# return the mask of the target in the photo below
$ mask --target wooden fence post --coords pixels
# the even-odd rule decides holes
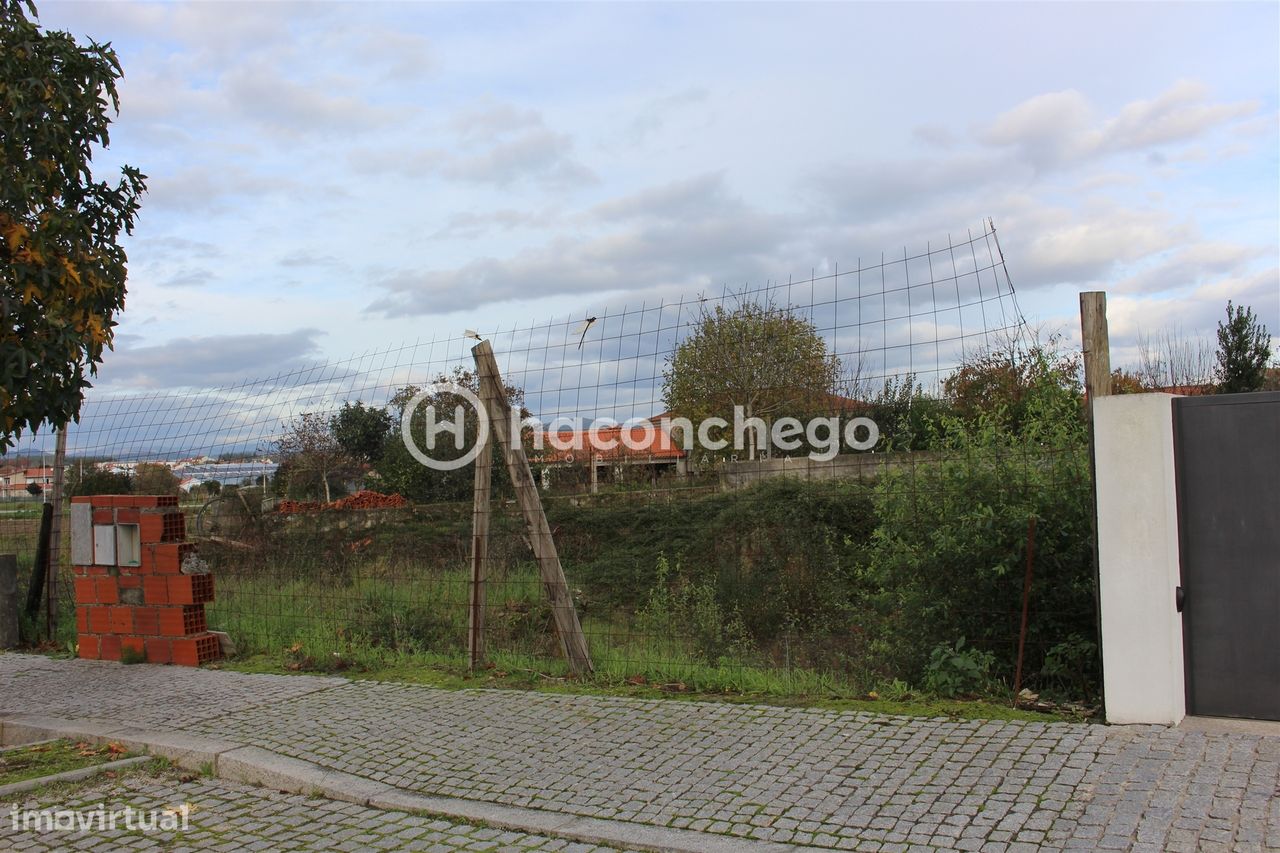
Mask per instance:
[[[66,425],[57,430],[54,460],[52,491],[49,501],[54,506],[50,526],[50,538],[46,578],[46,621],[47,637],[51,642],[57,639],[59,616],[59,577],[62,560],[62,523],[65,500],[64,489],[64,475],[67,440]]]
[[[0,649],[8,649],[16,647],[20,641],[19,620],[19,607],[17,587],[17,555],[0,555]]]
[[[586,675],[594,670],[585,639],[532,474],[518,431],[513,436],[512,413],[504,392],[495,356],[489,342],[481,341],[472,350],[481,389],[480,397],[486,408],[492,440],[496,441],[502,454],[524,517],[560,641],[571,670],[576,675]]]
[[[1093,400],[1097,397],[1109,396],[1111,392],[1111,374],[1108,327],[1106,313],[1106,295],[1104,291],[1080,292],[1080,308],[1086,393],[1091,416]]]
[[[473,529],[468,643],[470,668],[474,673],[485,661],[485,617],[490,517],[491,513],[490,497],[493,437],[491,432],[482,446],[475,462],[473,506]],[[479,391],[482,402],[489,391],[482,382]]]
[[[1100,591],[1100,564],[1098,547],[1097,498],[1097,480],[1093,410],[1095,398],[1111,394],[1111,375],[1108,328],[1106,314],[1106,295],[1104,291],[1080,292],[1080,308],[1089,444],[1089,463],[1095,509],[1091,516],[1095,611],[1097,626],[1096,639],[1098,651],[1098,666],[1101,675],[1103,666]],[[1105,694],[1102,701],[1105,717]]]

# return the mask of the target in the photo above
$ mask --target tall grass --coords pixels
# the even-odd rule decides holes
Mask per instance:
[[[360,577],[338,586],[303,577],[281,578],[278,570],[265,575],[219,573],[216,601],[206,606],[210,627],[230,633],[241,655],[264,656],[288,669],[318,671],[369,670],[417,667],[460,673],[466,669],[469,594],[468,571],[460,568],[445,572],[424,570],[419,577]],[[775,695],[850,696],[865,694],[866,686],[844,677],[800,668],[780,669],[751,660],[748,655],[721,654],[709,660],[696,632],[669,624],[667,633],[648,633],[625,614],[587,614],[581,619],[596,669],[590,680],[600,684],[651,684],[677,690]],[[487,659],[493,671],[533,673],[552,680],[568,676],[535,568],[527,564],[494,580],[489,589],[486,616]]]

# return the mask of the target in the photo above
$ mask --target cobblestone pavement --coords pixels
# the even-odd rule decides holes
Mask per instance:
[[[47,662],[21,678],[21,696],[9,690],[16,673],[27,672],[24,656],[0,656],[0,710],[93,717],[93,698],[129,678],[120,715],[251,744],[417,792],[768,840],[843,849],[889,851],[913,849],[988,850],[1128,849],[1133,850],[1280,850],[1280,738],[1240,734],[1212,734],[1169,728],[907,718],[804,709],[495,691],[446,691],[418,686],[322,679],[309,691],[292,683],[314,680],[85,662]],[[166,723],[165,700],[188,690],[218,697],[219,714],[200,712],[184,702]]]
[[[0,849],[18,851],[131,851],[154,850],[191,851],[320,850],[331,851],[562,851],[566,853],[605,853],[609,848],[366,807],[275,792],[214,779],[182,777],[173,772],[137,773],[75,787],[53,786],[5,807],[0,816]],[[191,806],[186,829],[127,830],[121,813],[114,829],[39,831],[34,823],[15,827],[13,810],[75,810],[95,822],[94,811],[100,803],[107,814],[129,806],[144,813],[143,820],[151,826],[153,810],[172,810],[175,825],[182,805]]]

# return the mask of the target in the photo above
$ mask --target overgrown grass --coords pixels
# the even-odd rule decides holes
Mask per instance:
[[[59,740],[53,742],[31,746],[20,746],[0,751],[0,785],[53,775],[62,772],[84,768],[128,757],[124,749],[114,744],[94,745],[66,740]]]
[[[1018,709],[1003,701],[936,699],[899,686],[895,698],[877,696],[874,683],[837,673],[799,667],[781,668],[727,655],[710,662],[698,653],[696,637],[674,633],[664,636],[634,631],[625,620],[587,613],[582,619],[596,671],[585,679],[571,676],[555,641],[535,570],[530,565],[495,581],[489,596],[486,667],[470,673],[466,645],[468,591],[466,572],[459,570],[413,579],[359,578],[340,588],[324,588],[308,580],[275,581],[261,577],[220,578],[217,602],[208,606],[211,627],[229,631],[239,647],[237,657],[218,666],[244,672],[338,673],[355,678],[426,684],[447,689],[511,688],[573,693],[752,702],[893,714],[1002,719],[1067,719]]]

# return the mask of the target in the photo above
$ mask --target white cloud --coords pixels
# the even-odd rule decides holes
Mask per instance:
[[[1128,151],[1145,151],[1173,143],[1193,140],[1213,129],[1254,115],[1260,106],[1255,102],[1212,103],[1208,86],[1195,81],[1181,80],[1154,98],[1135,100],[1122,107],[1115,116],[1099,121],[1096,108],[1084,94],[1075,90],[1042,94],[1029,99],[1000,115],[980,133],[980,139],[990,145],[1013,147],[1025,159],[1040,169],[1073,165],[1097,157]]]
[[[286,333],[197,336],[173,339],[163,344],[147,346],[130,346],[124,343],[106,356],[99,374],[99,385],[154,389],[159,388],[192,387],[205,388],[231,384],[249,377],[265,377],[298,370],[315,364],[320,354],[317,338],[325,333],[311,327]]]

